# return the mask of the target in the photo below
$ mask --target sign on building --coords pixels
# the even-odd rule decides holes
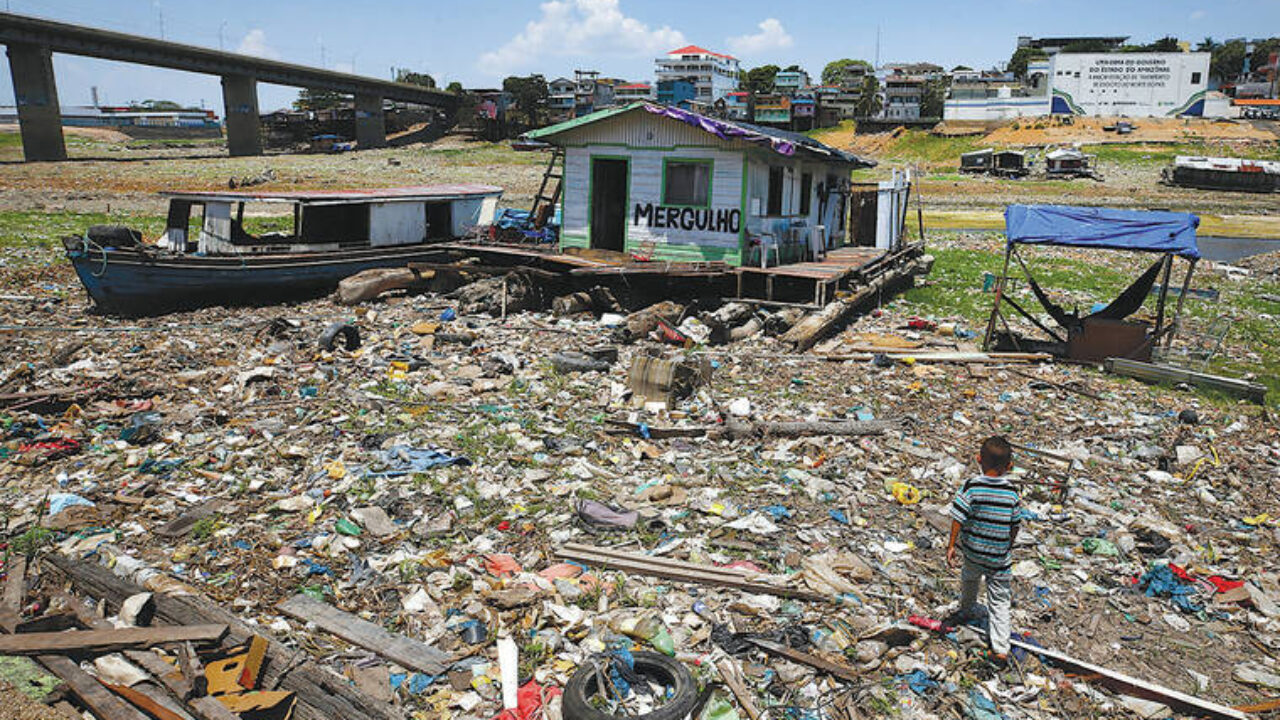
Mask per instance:
[[[1052,88],[1052,113],[1103,116],[1159,117],[1184,115],[1205,116],[1205,100],[1208,89],[1210,53],[1057,53],[1051,60],[1049,80]]]

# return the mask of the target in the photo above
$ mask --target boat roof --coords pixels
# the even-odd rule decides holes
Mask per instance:
[[[477,184],[449,184],[445,185],[415,186],[338,190],[273,190],[164,191],[159,194],[165,197],[198,201],[244,202],[249,201],[301,203],[312,204],[337,204],[385,201],[393,202],[450,200],[500,195],[503,191],[502,187]]]

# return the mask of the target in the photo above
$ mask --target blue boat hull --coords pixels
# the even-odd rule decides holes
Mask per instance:
[[[143,316],[216,305],[261,305],[288,300],[316,297],[333,291],[342,279],[371,268],[403,267],[410,262],[428,262],[444,259],[448,251],[429,245],[408,247],[370,249],[306,255],[279,255],[236,258],[229,257],[173,256],[147,254],[126,250],[69,250],[67,254],[80,280],[98,308],[109,314]]]

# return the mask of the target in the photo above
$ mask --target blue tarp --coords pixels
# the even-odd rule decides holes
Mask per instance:
[[[1196,242],[1196,229],[1200,220],[1196,215],[1188,213],[1122,210],[1106,208],[1044,205],[1010,205],[1006,210],[1006,232],[1009,244],[1031,244],[1169,253],[1174,253],[1188,259],[1198,259],[1200,255]]]

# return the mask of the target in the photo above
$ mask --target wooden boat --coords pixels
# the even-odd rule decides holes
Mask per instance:
[[[81,236],[64,239],[67,255],[89,295],[101,311],[124,315],[149,315],[210,305],[252,305],[317,296],[334,290],[341,279],[366,269],[403,266],[410,261],[429,262],[442,254],[434,246],[463,237],[471,228],[492,223],[502,188],[483,185],[445,185],[345,191],[289,191],[171,192],[165,233],[157,244],[143,244],[138,233],[123,228],[96,226]],[[279,203],[292,206],[291,229],[252,235],[244,227],[246,204],[277,206],[271,215],[288,222],[288,215],[279,212]]]

